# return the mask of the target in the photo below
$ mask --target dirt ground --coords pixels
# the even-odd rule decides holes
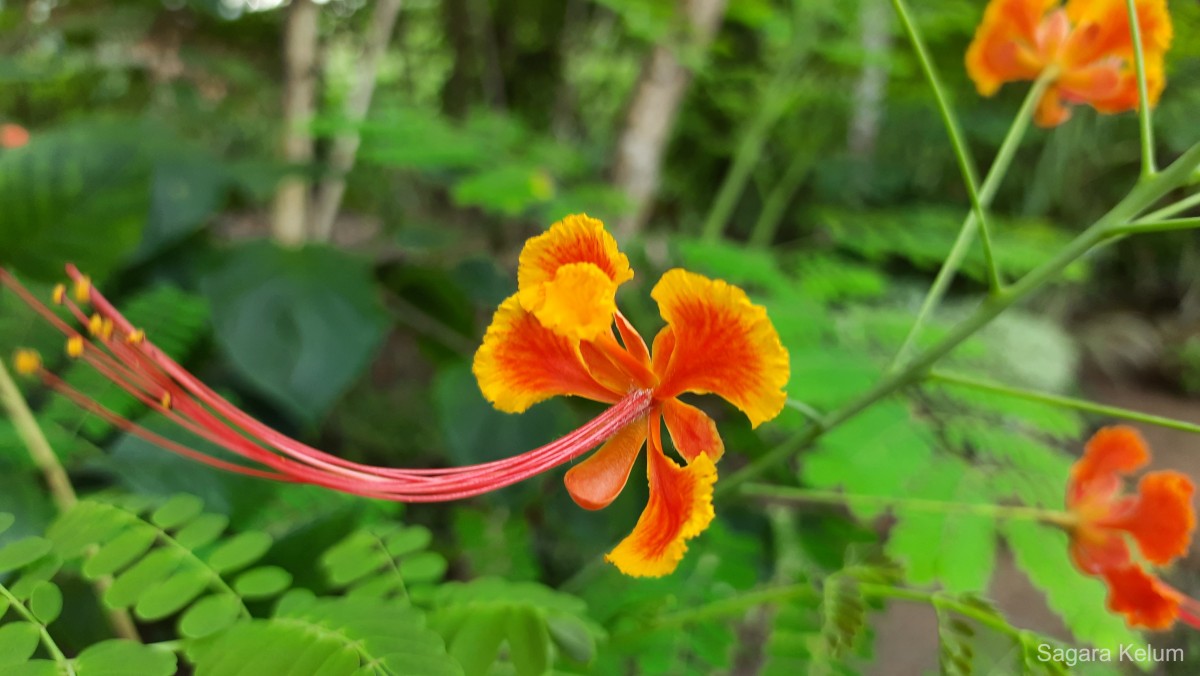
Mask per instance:
[[[874,624],[876,631],[875,649],[876,661],[868,673],[872,676],[917,676],[937,673],[938,644],[935,617],[930,607],[914,604],[893,603]],[[1015,625],[1066,639],[1068,635],[1060,620],[1047,608],[1041,594],[1026,579],[1005,553],[998,563],[988,594]],[[1088,398],[1098,402],[1200,424],[1200,400],[1188,399],[1145,387],[1093,379],[1084,389]],[[1194,477],[1200,477],[1200,436],[1153,426],[1135,425],[1141,430],[1154,452],[1152,469],[1176,469]]]

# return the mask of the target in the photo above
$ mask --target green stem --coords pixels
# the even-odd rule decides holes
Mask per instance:
[[[1139,119],[1142,163],[1141,172],[1143,179],[1147,179],[1156,173],[1152,112],[1150,108],[1142,38],[1135,0],[1126,0],[1134,51],[1139,100]]]
[[[1139,220],[1135,222],[1114,226],[1108,229],[1109,236],[1114,238],[1134,234],[1141,234],[1195,229],[1200,227],[1200,217],[1172,219],[1159,221]]]
[[[44,477],[53,502],[60,513],[65,513],[77,504],[78,498],[68,475],[48,441],[4,362],[0,359],[0,402],[38,469]],[[139,641],[137,627],[129,613],[123,609],[109,609],[107,613],[110,625],[118,637]],[[102,598],[111,583],[111,577],[105,576],[95,581],[94,586],[98,597]]]
[[[4,362],[0,359],[0,401],[39,471],[43,474],[53,501],[60,512],[66,512],[79,501],[67,474],[40,427]]]
[[[1169,218],[1200,204],[1200,192],[1187,197],[1179,201],[1143,216],[1139,221],[1159,221]]]
[[[752,229],[748,242],[750,246],[760,248],[769,246],[776,234],[787,207],[800,185],[809,174],[815,163],[818,151],[814,148],[804,152],[796,153],[780,181],[772,188]]]
[[[7,587],[0,585],[0,593],[12,608],[27,621],[38,628],[41,642],[57,665],[60,672],[69,676],[75,676],[76,672],[73,665],[50,635],[47,629],[25,606],[22,601],[13,594]]]
[[[958,236],[923,301],[913,325],[906,336],[893,361],[892,368],[900,367],[914,346],[920,333],[943,298],[968,252],[978,225],[976,212],[972,211],[966,217],[960,229]],[[1037,104],[1051,81],[1047,78],[1040,78],[1030,89],[1007,132],[980,189],[980,198],[985,208],[990,205],[1011,164],[1016,152],[1027,130]]]
[[[810,426],[718,483],[716,494],[721,496],[789,457],[825,432],[852,418],[876,402],[889,396],[922,377],[932,365],[973,335],[1006,309],[1027,297],[1071,264],[1110,237],[1110,232],[1128,222],[1150,205],[1187,180],[1194,169],[1200,165],[1200,144],[1195,144],[1169,167],[1135,186],[1127,196],[1107,213],[1063,248],[1060,252],[998,295],[991,296],[969,316],[901,369],[888,374],[870,389],[824,418],[825,428]]]
[[[1200,434],[1200,425],[1174,419],[1064,396],[1019,388],[985,380],[934,370],[927,377],[929,382],[940,383],[972,389],[1083,412],[1193,433]]]
[[[964,513],[998,519],[1029,520],[1066,527],[1073,525],[1075,521],[1073,516],[1065,512],[1025,506],[1000,505],[988,503],[967,503],[916,498],[854,494],[832,491],[753,483],[742,486],[740,492],[744,495],[793,502],[838,505],[856,504],[883,507],[892,507],[938,513]]]
[[[807,598],[815,601],[821,598],[809,583],[798,583],[751,591],[654,618],[652,623],[613,634],[610,640],[617,642],[623,639],[635,637],[649,631],[654,631],[685,626],[692,623],[730,615],[740,615],[758,606],[798,598]]]
[[[906,601],[930,605],[936,609],[948,611],[965,618],[973,620],[982,626],[1011,637],[1025,646],[1029,637],[1034,636],[1039,643],[1047,643],[1061,645],[1061,641],[1037,634],[1012,626],[999,615],[957,600],[937,592],[929,592],[875,583],[860,582],[855,586],[865,596]]]
[[[810,423],[820,428],[825,426],[822,414],[816,409],[807,403],[794,399],[786,399],[786,406],[801,413]]]
[[[962,135],[961,129],[932,60],[925,46],[918,28],[912,18],[904,0],[892,0],[892,4],[917,55],[924,73],[933,91],[937,105],[951,142],[977,219],[987,269],[992,290],[999,291],[1003,286],[995,259],[985,213],[985,207],[981,197],[973,161]]]
[[[736,150],[732,165],[724,178],[705,219],[701,232],[702,239],[709,241],[719,240],[723,235],[726,225],[761,157],[768,140],[770,131],[787,110],[796,92],[789,92],[788,84],[794,74],[795,66],[807,51],[807,45],[788,59],[788,63],[772,79],[760,103],[757,115],[752,119]]]

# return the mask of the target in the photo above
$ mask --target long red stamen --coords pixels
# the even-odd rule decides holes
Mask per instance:
[[[103,297],[74,266],[67,266],[68,276],[86,292],[86,300],[104,321],[111,322],[110,330],[93,331],[94,341],[84,340],[78,358],[142,403],[194,435],[262,467],[250,467],[225,461],[156,434],[108,409],[43,369],[40,374],[45,385],[120,429],[176,453],[224,470],[282,481],[308,483],[362,496],[409,502],[434,502],[472,497],[516,483],[569,461],[606,441],[620,429],[646,415],[653,399],[649,390],[633,391],[587,424],[556,441],[520,455],[471,466],[439,469],[400,469],[364,465],[333,456],[280,433],[243,412],[184,369],[152,343]],[[57,315],[4,269],[0,267],[0,281],[66,337],[87,336]],[[56,291],[55,297],[82,326],[96,325],[78,305]]]

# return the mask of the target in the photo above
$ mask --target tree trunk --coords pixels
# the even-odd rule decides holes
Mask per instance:
[[[866,161],[873,155],[883,113],[883,105],[889,76],[887,55],[891,45],[891,9],[885,0],[863,0],[859,12],[860,42],[866,62],[855,87],[853,113],[848,132],[848,149],[852,157]]]
[[[311,162],[313,155],[313,141],[309,126],[314,110],[318,32],[317,27],[317,6],[310,0],[293,0],[289,9],[285,30],[284,61],[283,121],[284,128],[282,148],[283,160],[293,167]],[[299,246],[307,240],[308,220],[309,183],[306,178],[290,175],[280,182],[274,203],[272,232],[277,241],[287,246]]]
[[[676,55],[677,48],[657,44],[645,63],[626,116],[626,122],[618,140],[613,172],[614,185],[626,195],[630,210],[618,223],[615,229],[619,237],[627,238],[640,232],[648,218],[660,178],[662,159],[677,117],[679,107],[693,76]],[[686,17],[691,36],[691,46],[701,54],[711,42],[724,15],[727,0],[679,0],[681,13]]]
[[[369,24],[357,79],[344,107],[344,118],[351,124],[357,126],[365,119],[375,88],[379,63],[386,51],[400,11],[402,0],[379,0]],[[320,182],[314,201],[313,218],[313,234],[318,240],[325,241],[330,238],[345,190],[346,175],[353,167],[360,142],[360,135],[356,130],[336,137],[329,156],[329,176]]]

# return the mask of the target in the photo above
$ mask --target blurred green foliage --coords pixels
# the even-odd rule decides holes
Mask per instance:
[[[29,129],[29,145],[0,151],[0,261],[45,297],[67,261],[81,266],[160,347],[257,418],[336,455],[388,467],[481,463],[534,448],[564,434],[600,409],[574,400],[547,402],[518,417],[492,410],[470,374],[470,358],[497,304],[515,290],[514,269],[522,242],[565,214],[583,212],[614,222],[629,208],[607,173],[646,56],[663,44],[696,73],[672,130],[650,228],[623,244],[639,275],[618,300],[644,334],[662,324],[647,295],[660,272],[678,265],[741,285],[768,310],[791,356],[790,409],[757,432],[728,407],[713,407],[729,450],[722,474],[757,458],[806,426],[805,409],[832,410],[870,387],[886,369],[967,210],[967,194],[919,68],[883,1],[732,0],[712,47],[699,54],[678,6],[654,0],[408,0],[381,63],[373,105],[361,125],[343,114],[357,77],[371,3],[335,0],[320,5],[316,161],[297,167],[278,159],[286,7],[229,0],[76,0],[0,4],[0,121]],[[1007,551],[1078,642],[1107,647],[1138,640],[1104,605],[1102,585],[1071,568],[1063,534],[1042,525],[901,508],[791,509],[731,497],[673,575],[656,581],[624,578],[597,562],[635,523],[647,490],[639,478],[603,513],[577,510],[554,473],[464,504],[405,507],[221,473],[169,454],[24,382],[37,419],[86,499],[57,515],[10,420],[0,418],[0,513],[0,587],[0,672],[20,673],[171,674],[181,660],[198,674],[319,673],[519,674],[566,673],[861,673],[875,660],[872,625],[886,600],[872,589],[918,588],[939,611],[928,666],[950,673],[1066,673],[1029,655],[1033,634],[1006,634],[1030,609],[996,609],[981,600]],[[1092,421],[1081,414],[944,384],[910,387],[829,434],[769,479],[886,498],[1060,508],[1070,461]],[[1072,322],[1100,311],[1135,312],[1170,330],[1166,358],[1184,387],[1197,390],[1197,238],[1188,232],[1121,243],[1074,266],[1033,305],[1006,316],[951,355],[946,364],[1043,391],[1074,392],[1081,351]],[[1030,132],[992,209],[998,261],[1010,279],[1037,267],[1126,192],[1137,176],[1137,119],[1078,108],[1067,126]],[[1025,90],[1016,84],[982,100],[960,66],[983,4],[931,1],[913,7],[982,169],[995,153]],[[363,139],[331,238],[291,248],[272,243],[268,212],[280,176],[329,179],[328,148],[349,131]],[[0,294],[0,351],[30,344],[72,385],[147,428],[188,445],[202,445],[62,354],[62,345],[10,293]],[[1200,4],[1172,1],[1176,40],[1155,128],[1165,158],[1195,142],[1200,89]],[[921,344],[937,340],[987,289],[982,252],[976,247]],[[87,581],[112,576],[103,604],[132,611],[148,645],[110,638]],[[866,45],[864,16],[882,14],[880,42]],[[859,89],[871,68],[883,79],[873,97]]]

